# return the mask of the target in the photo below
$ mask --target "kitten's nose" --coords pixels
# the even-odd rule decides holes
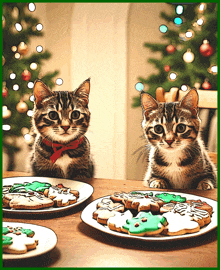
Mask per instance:
[[[63,128],[65,132],[71,127],[69,126],[61,126],[62,130]]]
[[[171,145],[174,141],[175,140],[165,140],[170,147]]]

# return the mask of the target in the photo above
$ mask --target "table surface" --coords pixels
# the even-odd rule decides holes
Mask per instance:
[[[88,204],[96,199],[113,193],[117,191],[122,191],[129,192],[133,190],[144,190],[143,181],[125,180],[99,179],[83,180],[94,187],[94,193],[88,200],[77,206],[66,211],[54,213],[50,215],[36,215],[34,216],[17,214],[16,216],[4,213],[3,216],[3,221],[8,222],[17,222],[30,223],[50,228],[56,233],[58,240],[56,247],[47,253],[33,258],[17,260],[10,260],[3,261],[4,267],[217,267],[217,228],[203,235],[197,237],[167,242],[149,242],[136,239],[120,238],[114,235],[107,234],[89,226],[83,222],[80,217],[82,211]],[[217,201],[217,189],[208,191],[194,190],[180,191],[196,195],[203,196]],[[3,172],[3,177],[27,176],[30,174],[18,172]]]

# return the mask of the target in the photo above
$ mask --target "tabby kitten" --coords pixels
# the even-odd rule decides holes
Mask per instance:
[[[35,141],[33,147],[33,151],[31,157],[31,166],[32,174],[36,176],[40,176],[62,178],[74,179],[89,178],[93,176],[93,165],[90,156],[90,147],[88,139],[84,136],[88,128],[90,120],[90,113],[88,106],[90,87],[90,78],[81,84],[75,91],[51,91],[42,81],[38,80],[35,82],[34,89],[35,104],[34,105],[34,113],[32,118],[32,122],[36,135]]]
[[[154,188],[194,189],[214,189],[217,185],[217,178],[216,169],[214,165],[211,161],[199,136],[200,120],[198,114],[198,94],[196,89],[191,89],[183,98],[180,102],[158,103],[153,97],[146,93],[141,94],[141,101],[144,114],[144,119],[142,124],[149,148],[148,159],[148,167],[144,179],[144,184],[149,187]]]

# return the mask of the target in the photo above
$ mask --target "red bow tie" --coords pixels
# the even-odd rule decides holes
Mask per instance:
[[[79,144],[83,143],[84,137],[83,137],[78,140],[75,140],[65,145],[65,144],[54,143],[48,140],[44,139],[43,138],[43,143],[47,145],[47,146],[51,146],[53,148],[54,152],[50,158],[53,163],[60,157],[62,152],[68,150],[72,150],[77,148]]]

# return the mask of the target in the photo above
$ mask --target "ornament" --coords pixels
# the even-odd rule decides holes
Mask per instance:
[[[2,26],[4,29],[5,25],[5,17],[3,15],[2,20]]]
[[[214,50],[212,46],[210,45],[208,40],[204,40],[202,45],[200,47],[200,51],[201,55],[205,56],[203,57],[208,57],[212,55],[214,52]]]
[[[31,77],[31,73],[27,70],[24,70],[21,75],[22,79],[22,80],[27,81],[29,81]]]
[[[202,88],[206,90],[210,90],[212,87],[213,86],[209,83],[208,79],[205,79],[205,81],[202,85]]]
[[[16,108],[19,113],[25,113],[28,109],[28,108],[27,104],[23,101],[22,100],[17,104]]]
[[[6,98],[8,94],[8,90],[6,86],[3,86],[2,93],[3,98]]]
[[[166,47],[166,51],[170,54],[173,54],[175,52],[176,48],[172,45],[171,44]]]
[[[3,55],[2,57],[2,65],[6,64],[5,63],[5,59]]]
[[[191,49],[187,49],[187,53],[186,51],[183,56],[183,60],[187,63],[189,63],[193,62],[194,58],[194,55],[191,51]]]
[[[144,89],[144,85],[140,82],[139,82],[135,84],[135,89],[138,91],[142,92]]]
[[[201,84],[198,82],[197,81],[194,85],[195,88],[198,89],[200,88]]]
[[[21,42],[18,46],[18,53],[20,53],[20,55],[26,55],[28,51],[29,50],[27,45],[23,42]]]
[[[12,111],[8,110],[7,106],[3,106],[3,110],[2,115],[3,119],[7,119],[10,118],[11,114],[11,112]]]
[[[165,65],[164,68],[165,71],[168,72],[169,72],[171,68],[170,67],[169,65]]]

